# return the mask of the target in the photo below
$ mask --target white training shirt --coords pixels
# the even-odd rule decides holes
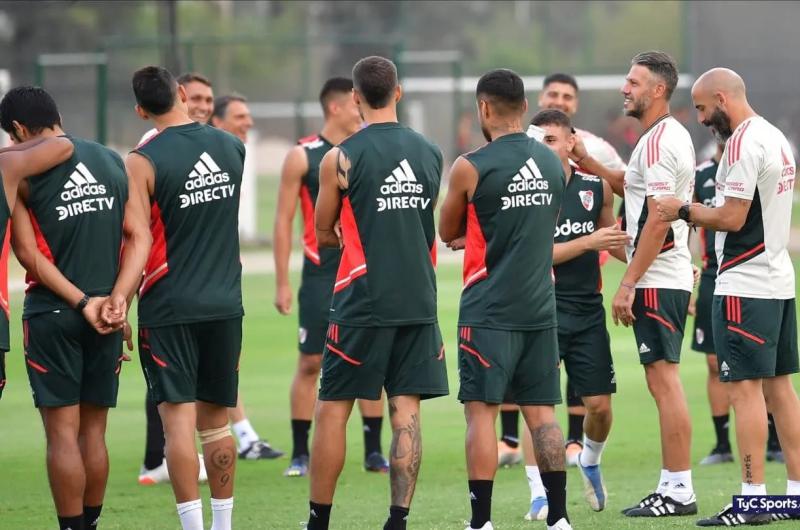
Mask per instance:
[[[670,115],[653,124],[641,137],[633,151],[625,175],[625,211],[626,231],[633,242],[626,247],[627,260],[631,262],[639,241],[639,234],[648,216],[646,197],[673,196],[687,202],[692,198],[695,169],[695,155],[691,138],[687,130]],[[637,288],[656,288],[677,289],[691,292],[693,288],[693,276],[690,253],[688,247],[688,227],[684,221],[678,220],[672,223],[661,251],[637,284]]]
[[[588,155],[599,162],[606,167],[612,169],[626,171],[626,166],[614,147],[604,139],[595,135],[588,131],[575,128],[576,135],[582,139]]]
[[[793,190],[796,168],[790,144],[782,132],[759,115],[740,123],[727,142],[717,174],[716,203],[718,207],[724,204],[726,197],[752,200],[745,224],[738,232],[717,232],[715,243],[719,266],[715,294],[765,299],[791,299],[795,297],[795,279],[793,265],[787,248],[790,231]]]

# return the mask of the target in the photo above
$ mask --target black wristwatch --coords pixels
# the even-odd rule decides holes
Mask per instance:
[[[690,203],[685,203],[679,208],[678,213],[678,218],[684,221],[688,224],[691,224],[690,213]]]
[[[83,298],[80,300],[76,306],[77,311],[82,311],[88,304],[90,298],[88,295],[84,294]]]

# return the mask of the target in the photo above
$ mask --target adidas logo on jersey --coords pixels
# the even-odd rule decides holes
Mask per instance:
[[[64,185],[60,198],[68,204],[55,207],[60,221],[80,214],[113,209],[114,197],[96,197],[106,194],[107,190],[105,185],[99,183],[87,167],[80,161]]]
[[[582,222],[573,222],[569,219],[567,219],[561,224],[556,226],[554,237],[566,237],[574,235],[592,234],[595,230],[595,226],[593,221]]]
[[[380,193],[389,197],[377,197],[377,212],[388,210],[416,208],[425,209],[432,200],[428,197],[417,196],[424,192],[424,187],[417,179],[407,159],[403,159],[395,169],[385,179],[384,183],[380,188]]]
[[[639,349],[639,353],[641,354],[643,353],[647,353],[651,352],[651,350],[644,342],[640,345]]]
[[[512,181],[508,184],[507,188],[508,192],[516,195],[501,197],[502,204],[501,210],[525,206],[535,206],[550,205],[552,202],[552,194],[548,193],[525,193],[523,192],[536,191],[540,192],[549,189],[549,182],[545,180],[535,162],[532,158],[528,158],[524,166],[512,177]]]
[[[233,197],[235,190],[235,184],[227,184],[231,181],[229,174],[221,169],[207,152],[203,152],[189,174],[184,186],[188,193],[182,194],[178,197],[181,201],[180,208],[184,208],[195,205]]]

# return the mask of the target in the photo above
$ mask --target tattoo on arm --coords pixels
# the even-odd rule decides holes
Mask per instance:
[[[536,459],[541,472],[560,471],[565,470],[565,447],[563,435],[557,422],[542,424],[531,431]]]
[[[350,162],[346,155],[339,148],[336,158],[336,172],[338,181],[341,189],[347,189],[349,184],[349,174]]]
[[[392,504],[399,506],[409,506],[413,495],[421,463],[421,434],[419,418],[418,414],[411,414],[409,423],[394,427],[390,453],[390,475]],[[389,399],[389,406],[390,416],[394,416],[397,411],[396,405]]]

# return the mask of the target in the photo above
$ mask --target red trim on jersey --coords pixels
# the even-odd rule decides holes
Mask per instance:
[[[347,362],[353,365],[358,366],[362,365],[362,362],[352,358],[342,351],[336,348],[329,343],[325,345],[328,349],[328,350],[337,355],[343,359]]]
[[[663,252],[672,248],[675,246],[674,241],[672,241],[664,244],[661,248],[661,252]]]
[[[139,291],[139,297],[143,296],[152,286],[169,272],[167,257],[167,251],[165,227],[161,216],[161,212],[158,203],[154,202],[151,207],[151,212],[150,229],[153,241],[149,257],[144,270],[144,276]]]
[[[34,232],[38,249],[50,263],[55,263],[53,255],[49,245],[44,236],[38,221],[34,213],[31,209],[28,209],[29,215]],[[30,291],[34,287],[40,282],[29,272],[26,272],[25,280],[27,285],[26,292]]]
[[[719,268],[720,274],[724,270],[731,267],[740,261],[751,256],[752,255],[761,251],[765,248],[765,243],[762,242],[755,247],[727,261],[722,263]]]
[[[367,273],[367,265],[355,217],[349,197],[345,197],[342,203],[342,208],[340,214],[341,229],[343,242],[343,250],[334,286],[334,294],[348,287],[351,282]]]
[[[488,273],[485,262],[486,250],[486,241],[479,222],[475,208],[474,203],[469,203],[467,207],[467,217],[465,251],[463,269],[463,287],[464,289],[488,277]]]
[[[647,146],[647,166],[648,168],[660,161],[660,140],[667,124],[663,121],[653,132],[648,139]]]
[[[760,345],[765,344],[765,340],[742,329],[738,327],[731,325],[727,325],[727,329],[731,331],[739,334],[755,342]]]
[[[6,228],[5,235],[2,246],[2,251],[0,255],[0,306],[5,313],[7,318],[10,318],[9,294],[8,283],[8,261],[10,250],[11,221],[9,219],[6,224]]]
[[[674,326],[668,321],[662,317],[657,314],[650,312],[646,312],[645,315],[650,318],[654,319],[666,327],[672,332],[676,332]]]
[[[430,249],[430,255],[432,264],[434,268],[436,268],[438,259],[438,249],[437,244],[435,236]]]
[[[741,147],[741,143],[745,132],[752,121],[747,121],[742,127],[729,141],[728,158],[728,166],[735,164],[740,159]]]
[[[486,368],[489,368],[491,366],[488,361],[486,361],[480,353],[474,349],[464,344],[459,344],[459,348],[476,357],[480,363],[482,365]]]
[[[314,218],[314,204],[308,186],[302,183],[300,191],[301,210],[304,224],[303,243],[304,254],[316,265],[320,265],[320,260],[319,249],[316,237]]]
[[[298,145],[303,145],[314,142],[321,139],[321,137],[317,134],[313,134],[305,137],[303,137],[297,140]]]

